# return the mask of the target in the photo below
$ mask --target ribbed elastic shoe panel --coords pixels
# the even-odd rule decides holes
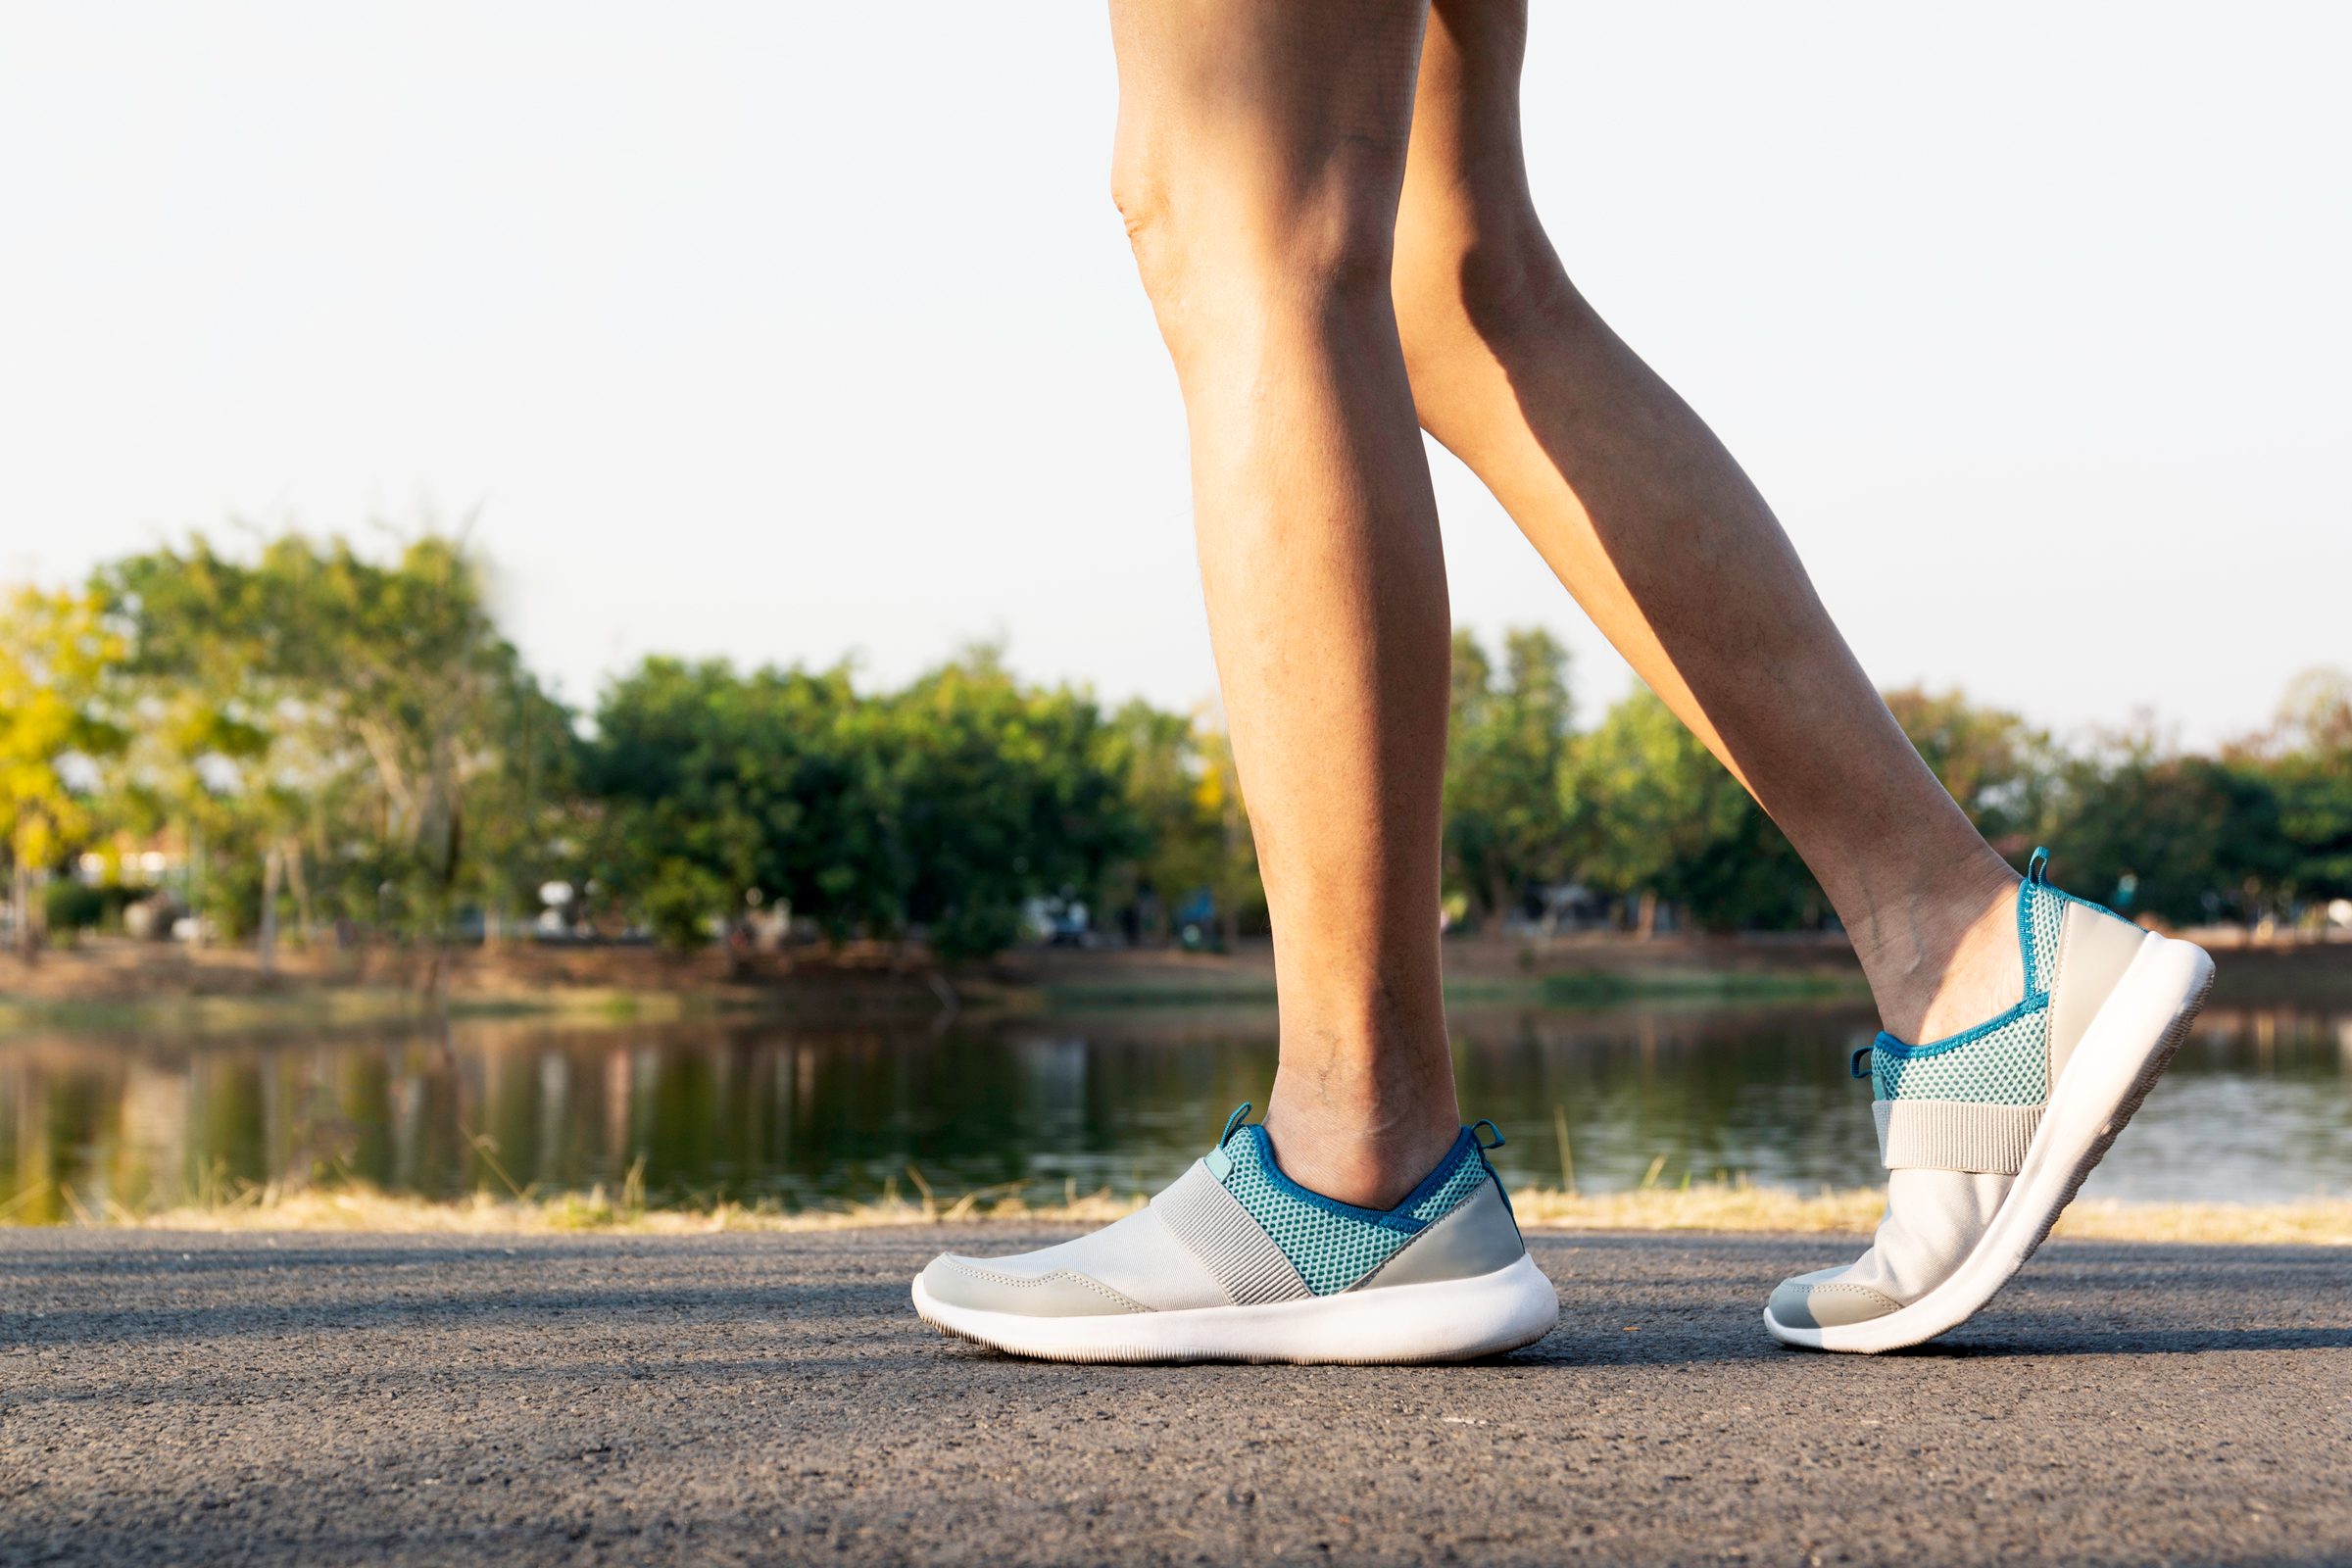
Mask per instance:
[[[1222,1282],[1235,1303],[1249,1305],[1309,1297],[1309,1288],[1273,1239],[1203,1165],[1198,1164],[1152,1200],[1163,1223]]]

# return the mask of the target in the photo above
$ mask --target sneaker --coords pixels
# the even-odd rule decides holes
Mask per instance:
[[[1882,1156],[1889,1170],[1887,1207],[1871,1249],[1855,1264],[1795,1276],[1774,1290],[1763,1314],[1766,1329],[1785,1345],[1872,1353],[1917,1345],[1958,1326],[1982,1308],[2032,1255],[2170,1061],[2213,984],[2214,962],[2195,945],[2151,933],[2106,909],[2054,889],[2044,880],[2047,853],[2037,848],[2016,898],[2025,994],[2020,1004],[1978,1027],[1928,1044],[1908,1045],[1884,1032],[1853,1056],[1854,1075],[1871,1078]]]
[[[1307,1363],[1459,1362],[1514,1349],[1539,1340],[1558,1322],[1557,1294],[1528,1254],[1507,1200],[1489,1160],[1477,1128],[1465,1128],[1440,1164],[1398,1205],[1384,1211],[1346,1204],[1306,1190],[1283,1174],[1263,1127],[1244,1123],[1246,1103],[1229,1120],[1217,1147],[1137,1213],[1078,1240],[1015,1256],[985,1259],[944,1254],[929,1264],[911,1287],[916,1312],[939,1329],[999,1349],[1053,1360],[1136,1363],[1216,1360]]]

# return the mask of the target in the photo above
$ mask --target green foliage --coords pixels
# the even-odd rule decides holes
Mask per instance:
[[[223,556],[205,538],[114,563],[97,573],[96,589],[127,642],[115,692],[140,738],[116,782],[124,831],[172,830],[188,847],[191,901],[231,936],[260,923],[269,857],[292,867],[297,896],[328,912],[405,933],[439,933],[462,897],[507,905],[545,862],[552,805],[568,785],[569,715],[542,692],[496,627],[479,570],[453,539],[429,533],[408,542],[388,564],[364,558],[348,541],[286,534],[269,542],[251,564]]]
[[[95,930],[114,912],[105,890],[69,879],[52,882],[44,893],[46,926],[51,932]]]
[[[890,698],[860,699],[843,671],[761,670],[742,676],[726,664],[651,660],[606,693],[587,761],[587,786],[606,810],[598,866],[608,886],[659,893],[663,936],[681,946],[700,941],[703,923],[741,911],[753,892],[782,900],[835,936],[921,927],[936,950],[951,958],[987,955],[1014,941],[1024,900],[1060,891],[1092,892],[1115,858],[1134,858],[1146,847],[1140,815],[1123,791],[1116,732],[1083,694],[1024,688],[984,649],[937,670]]]
[[[342,540],[281,535],[243,559],[202,538],[111,563],[79,593],[16,592],[0,604],[0,831],[18,901],[62,929],[87,927],[128,892],[111,870],[96,891],[56,876],[86,850],[105,867],[159,842],[183,854],[173,890],[227,938],[276,928],[281,892],[297,905],[296,937],[336,918],[398,940],[443,941],[466,907],[498,919],[530,912],[545,881],[584,883],[604,930],[639,929],[685,950],[756,907],[783,910],[831,939],[919,937],[950,959],[985,956],[1016,940],[1027,901],[1065,896],[1107,914],[1136,903],[1166,916],[1201,891],[1213,897],[1226,938],[1263,919],[1263,892],[1237,771],[1220,726],[1135,701],[1106,715],[1088,692],[1021,683],[992,648],[973,649],[896,692],[858,692],[847,668],[752,670],[654,657],[607,687],[587,740],[500,632],[478,564],[454,540],[428,532],[379,560]],[[1466,633],[1455,640],[1444,825],[1447,897],[1492,923],[1536,889],[1572,879],[1645,915],[1663,905],[1709,928],[1803,927],[1828,916],[1816,885],[1771,821],[1655,696],[1639,690],[1577,734],[1563,648],[1542,630],[1517,630],[1494,656]],[[1916,690],[1887,699],[1904,730],[1982,830],[2007,852],[2049,841],[2070,888],[2173,921],[2304,917],[2352,892],[2352,676],[2318,671],[2295,684],[2272,731],[2213,756],[2181,755],[2142,733],[2069,754],[2017,715]]]
[[[2255,918],[2277,911],[2298,880],[2304,857],[2285,829],[2277,771],[2252,759],[2167,755],[2142,735],[2068,762],[2060,775],[2060,801],[2050,839],[2062,849],[2068,885],[2131,914],[2150,914],[2175,923]],[[2299,760],[2289,760],[2288,772],[2300,772]]]
[[[663,945],[682,952],[707,943],[711,919],[730,906],[729,886],[718,874],[690,860],[666,857],[655,862],[637,886],[639,907],[648,926]]]
[[[1486,921],[1505,915],[1530,885],[1563,879],[1572,867],[1572,817],[1560,808],[1560,780],[1568,759],[1572,712],[1565,649],[1541,628],[1507,632],[1502,669],[1496,670],[1471,632],[1457,632],[1453,641],[1451,698],[1444,827],[1447,881]]]
[[[1578,817],[1585,880],[1598,892],[1632,900],[1645,895],[1682,906],[1696,923],[1709,927],[1789,928],[1818,921],[1824,906],[1816,886],[1785,838],[1740,785],[1654,694],[1641,688],[1613,708],[1596,730],[1580,739],[1564,776],[1564,809]]]
[[[1191,895],[1205,889],[1219,909],[1227,941],[1245,926],[1263,929],[1264,892],[1228,739],[1203,713],[1173,714],[1134,700],[1114,713],[1104,738],[1105,762],[1118,778],[1142,845],[1128,859],[1112,858],[1101,902],[1114,907],[1149,891],[1156,903],[1159,928],[1148,934],[1158,939],[1172,935],[1170,916]]]
[[[21,944],[31,953],[39,937],[31,892],[36,874],[46,872],[99,824],[89,790],[75,780],[75,763],[92,764],[121,750],[126,737],[104,709],[104,678],[123,655],[120,637],[102,619],[102,604],[96,595],[23,589],[0,604],[0,840],[9,858]]]
[[[899,918],[905,851],[889,834],[890,786],[879,728],[851,688],[846,668],[819,672],[761,670],[743,677],[721,661],[696,664],[653,658],[608,689],[596,714],[597,737],[582,757],[584,788],[603,813],[596,850],[599,879],[615,891],[662,888],[664,907],[675,910],[695,889],[706,899],[695,920],[668,917],[662,929],[672,945],[699,942],[704,921],[740,912],[754,892],[814,919],[838,939],[861,927],[892,928]]]
[[[2282,896],[2317,901],[2352,898],[2352,749],[2328,754],[2293,754],[2274,763],[2269,781],[2275,793],[2278,832],[2288,848],[2289,862],[2279,883]]]
[[[1995,844],[2031,836],[2047,823],[2057,770],[2062,763],[2047,735],[2031,727],[2020,715],[1970,704],[1960,693],[1931,694],[1917,687],[1887,693],[1886,703],[1911,742],[1981,832]]]
[[[947,956],[974,956],[1009,945],[1023,900],[1043,894],[1092,891],[1113,858],[1132,857],[1143,849],[1140,823],[1125,800],[1111,763],[1113,737],[1091,698],[1064,690],[1025,691],[1006,673],[994,650],[982,649],[923,678],[887,705],[892,785],[891,815],[907,874],[904,899],[907,918],[930,928],[932,945]]]
[[[2352,898],[2352,673],[2326,669],[2307,672],[2289,689],[2271,747],[2270,778],[2277,795],[2279,833],[2288,845],[2289,865],[2282,880],[2282,892],[2290,897],[2316,901]]]

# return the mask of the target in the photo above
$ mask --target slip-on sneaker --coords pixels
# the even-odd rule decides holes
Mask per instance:
[[[1179,1362],[1404,1363],[1461,1361],[1533,1344],[1557,1324],[1554,1287],[1531,1260],[1477,1130],[1465,1128],[1439,1165],[1401,1202],[1387,1210],[1356,1207],[1306,1190],[1283,1174],[1263,1127],[1244,1123],[1248,1105],[1235,1112],[1217,1146],[1134,1215],[1075,1241],[1005,1258],[940,1255],[914,1281],[911,1298],[920,1317],[943,1331],[1005,1351],[1053,1360],[1135,1363]]]
[[[2031,1256],[2165,1069],[2211,989],[2215,967],[2207,953],[2189,943],[2158,935],[2046,884],[2046,852],[2036,849],[2016,899],[2017,926],[2023,958],[2024,998],[2017,1005],[1979,1026],[1937,1041],[1910,1046],[1884,1032],[1853,1056],[1854,1076],[1871,1080],[1882,1158],[1888,1169],[1887,1206],[1870,1250],[1854,1264],[1798,1275],[1774,1290],[1763,1312],[1766,1329],[1785,1345],[1831,1350],[1876,1352],[1915,1346],[1957,1327],[1979,1311]]]

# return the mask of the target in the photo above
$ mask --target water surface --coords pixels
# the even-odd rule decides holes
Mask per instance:
[[[1232,1105],[1264,1098],[1275,1058],[1272,1015],[1183,1009],[958,1027],[804,1028],[772,1021],[600,1027],[472,1019],[434,1029],[272,1041],[117,1039],[49,1033],[0,1043],[0,1217],[40,1221],[220,1198],[256,1184],[354,1183],[426,1197],[617,1188],[634,1166],[653,1199],[770,1199],[795,1207],[914,1190],[910,1167],[944,1197],[1010,1183],[1031,1196],[1154,1189],[1203,1151]],[[1559,1184],[1564,1152],[1585,1191],[1730,1176],[1802,1190],[1880,1181],[1866,1085],[1847,1076],[1848,1054],[1871,1037],[1870,1014],[1852,1005],[1644,1005],[1599,1010],[1470,1012],[1457,1017],[1454,1055],[1466,1114],[1496,1120],[1510,1141],[1494,1157],[1508,1180]],[[2268,1200],[2352,1192],[2352,1011],[2285,1007],[2213,1010],[2086,1191],[2120,1199]]]

